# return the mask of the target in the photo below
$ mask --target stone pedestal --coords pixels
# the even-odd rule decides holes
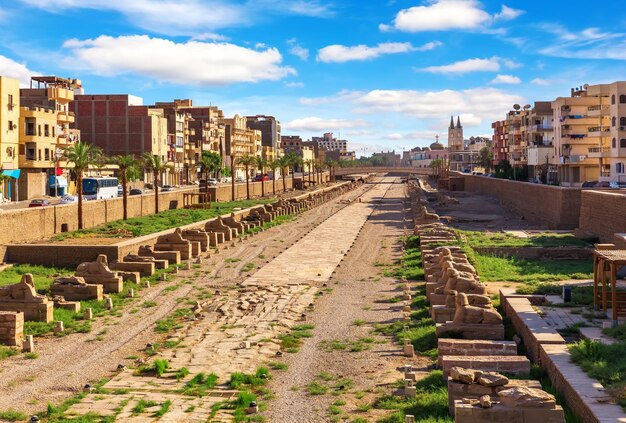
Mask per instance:
[[[140,274],[140,276],[152,276],[155,272],[155,262],[114,262],[109,266],[111,270],[126,272],[136,272]]]
[[[163,243],[155,244],[154,247],[155,252],[161,251],[168,252],[175,251],[180,254],[180,260],[189,260],[192,256],[192,245],[188,242],[186,243]]]
[[[436,305],[445,305],[446,303],[447,295],[443,294],[433,294],[435,293],[431,294],[429,298],[429,302],[431,306]]]
[[[513,356],[517,355],[517,344],[512,341],[469,340],[446,338],[440,338],[438,341],[438,364],[441,368],[441,361],[443,356],[467,356],[471,357],[478,356]]]
[[[199,242],[201,251],[207,251],[209,244],[209,237],[207,232],[198,230],[186,230],[181,233],[183,238],[193,242]]]
[[[92,284],[87,284],[82,277],[56,278],[50,288],[52,296],[60,296],[69,301],[102,300],[103,298],[103,289],[102,285]]]
[[[20,312],[0,311],[0,344],[11,346],[22,347],[24,319],[24,313]]]
[[[552,408],[547,408],[507,407],[501,404],[495,404],[490,408],[483,408],[477,404],[465,403],[461,400],[457,400],[454,405],[455,413],[455,423],[489,423],[498,422],[521,423],[564,423],[565,421],[563,409],[559,406],[555,406]]]
[[[154,251],[152,247],[148,246],[144,246],[139,248],[138,256],[152,257],[158,260],[164,260],[168,262],[168,265],[180,264],[181,260],[180,253],[177,251]],[[167,269],[167,266],[163,267]]]
[[[541,382],[534,380],[520,380],[512,379],[504,386],[489,387],[478,384],[467,384],[455,381],[449,378],[448,379],[448,399],[449,411],[452,416],[454,416],[454,405],[457,400],[468,399],[473,399],[477,400],[484,395],[489,395],[492,401],[498,401],[498,392],[507,389],[518,386],[523,386],[532,388],[541,389]]]
[[[68,301],[64,298],[58,296],[53,298],[53,303],[55,308],[63,309],[71,311],[76,313],[80,312],[81,307],[81,303],[77,301]]]
[[[431,309],[431,317],[435,323],[444,323],[453,320],[455,311],[455,308],[444,305],[432,305],[430,311]]]
[[[53,315],[53,304],[47,297],[36,293],[32,274],[24,274],[19,282],[15,284],[0,287],[0,311],[18,312],[22,312],[25,321],[38,321],[47,323],[52,321]]]
[[[436,333],[438,338],[445,338],[447,337],[465,339],[488,340],[504,340],[504,328],[503,324],[490,325],[488,324],[459,324],[451,322],[447,322],[445,323],[436,325]]]
[[[447,355],[442,357],[441,361],[444,378],[446,381],[452,367],[460,367],[465,369],[478,370],[489,372],[495,372],[507,374],[524,375],[529,375],[530,371],[530,361],[524,356],[449,356]]]
[[[87,283],[101,285],[104,293],[120,293],[123,289],[123,280],[121,276],[117,276],[112,278],[105,278],[100,276],[88,275],[83,276],[83,277]]]

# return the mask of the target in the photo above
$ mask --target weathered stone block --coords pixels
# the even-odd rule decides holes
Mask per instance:
[[[519,375],[528,375],[530,372],[530,362],[525,356],[443,356],[441,360],[444,378],[448,378],[451,367],[460,367],[468,369]]]
[[[511,341],[470,340],[443,338],[438,339],[438,363],[441,367],[441,358],[446,355],[467,356],[490,356],[494,355],[503,356],[513,356],[517,355],[517,346],[515,342]]]
[[[126,272],[138,272],[142,276],[152,276],[155,272],[155,262],[125,262],[113,262],[109,267],[113,270],[121,271]]]
[[[68,301],[101,300],[103,299],[103,286],[96,284],[87,284],[82,277],[67,277],[55,279],[50,288],[52,296],[59,296],[63,297]]]
[[[531,380],[521,380],[511,379],[507,385],[494,387],[489,387],[478,384],[472,384],[470,385],[452,380],[451,378],[448,378],[448,399],[449,411],[452,416],[454,416],[454,407],[455,401],[465,399],[478,399],[482,396],[489,395],[492,401],[497,401],[498,399],[497,392],[516,386],[524,386],[534,388],[541,389],[541,384],[539,381]]]
[[[501,324],[494,325],[482,324],[458,324],[451,322],[447,322],[445,323],[436,325],[436,331],[437,337],[442,338],[448,337],[465,339],[488,340],[504,340],[504,326]]]
[[[535,423],[539,422],[546,423],[565,423],[563,410],[559,405],[552,409],[532,408],[523,408],[519,407],[513,408],[507,407],[501,404],[495,404],[490,408],[483,408],[479,405],[469,404],[457,400],[455,403],[455,423],[488,423],[499,422],[522,423]]]
[[[20,347],[22,346],[23,338],[24,312],[0,311],[0,344],[11,346]]]

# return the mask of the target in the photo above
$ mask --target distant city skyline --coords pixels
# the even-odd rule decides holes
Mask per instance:
[[[568,95],[571,87],[626,79],[626,12],[617,1],[594,8],[578,0],[566,2],[445,0],[413,1],[398,0],[369,2],[310,0],[277,1],[127,0],[122,2],[98,0],[20,0],[0,4],[0,75],[18,78],[25,86],[33,73],[80,78],[88,94],[130,94],[144,98],[144,104],[189,97],[196,104],[219,106],[228,115],[274,115],[281,121],[283,135],[300,135],[305,139],[331,132],[349,141],[349,148],[359,155],[390,150],[401,151],[433,143],[437,134],[445,145],[450,115],[461,115],[466,137],[491,135],[491,122],[501,119],[514,103],[525,104]]]

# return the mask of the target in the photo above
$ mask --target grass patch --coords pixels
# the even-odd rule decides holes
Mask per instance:
[[[297,352],[300,345],[301,345],[303,338],[308,338],[312,337],[311,331],[314,327],[314,325],[308,324],[301,324],[291,328],[291,333],[281,335],[277,338],[280,340],[281,349],[287,352]]]
[[[287,370],[289,366],[288,365],[287,363],[279,362],[271,362],[269,363],[268,364],[269,368],[273,370]]]
[[[0,360],[13,356],[17,355],[19,353],[17,349],[16,348],[3,346],[0,345]]]
[[[158,403],[154,401],[141,399],[137,403],[132,409],[133,416],[134,415],[140,414],[145,411],[145,409],[153,407],[158,405]]]
[[[402,258],[394,265],[394,270],[385,272],[385,276],[392,276],[398,278],[404,277],[410,280],[423,280],[424,276],[424,271],[422,265],[422,259],[421,252],[419,248],[419,236],[408,236],[404,243],[405,247],[405,252]]]
[[[306,388],[309,395],[322,395],[327,393],[329,388],[326,386],[316,381],[312,381],[314,382],[309,383]]]
[[[241,270],[241,272],[248,272],[252,270],[256,267],[255,263],[249,262],[250,263],[246,263],[246,264]]]
[[[218,379],[217,375],[213,374],[206,375],[203,373],[199,373],[187,382],[185,383],[184,387],[180,392],[186,395],[202,397],[206,395],[210,389],[212,389],[216,386]]]
[[[448,415],[448,400],[447,387],[443,379],[442,372],[438,370],[432,372],[425,378],[416,383],[417,394],[415,398],[408,398],[392,395],[386,395],[376,401],[373,405],[376,409],[392,410],[396,410],[394,413],[378,421],[381,423],[405,423],[405,415],[414,415],[416,421],[423,422],[430,422],[451,423],[455,420]]]
[[[21,412],[14,410],[10,409],[5,411],[0,411],[0,420],[13,421],[24,421],[28,419],[28,416]]]
[[[617,402],[626,412],[626,355],[623,354],[626,349],[626,342],[621,342],[611,345],[607,345],[587,339],[583,339],[569,346],[572,360],[580,366],[590,377],[598,379],[602,384],[615,398]]]
[[[501,232],[457,230],[458,236],[462,242],[472,247],[499,247],[508,248],[531,247],[556,248],[561,247],[591,247],[592,245],[586,241],[575,237],[571,234],[546,233],[534,234],[526,238],[522,238]]]
[[[54,279],[58,277],[58,275],[74,275],[74,269],[67,268],[40,266],[42,265],[17,264],[0,272],[0,286],[10,285],[19,282],[24,274],[29,273],[33,274],[36,292],[43,294],[47,294],[50,286]]]
[[[220,215],[230,213],[236,208],[246,208],[275,201],[267,197],[266,199],[259,199],[214,203],[212,209],[187,209],[165,210],[158,214],[115,221],[95,228],[86,229],[64,233],[56,235],[53,239],[58,241],[72,238],[95,237],[117,237],[121,238],[142,236],[216,217]]]
[[[263,385],[271,378],[268,367],[260,366],[253,375],[238,372],[232,373],[230,378],[229,385],[232,389],[240,389],[245,386],[255,388]]]
[[[526,295],[562,295],[563,286],[549,283],[545,283],[543,284],[531,284],[520,286],[516,289],[516,293]],[[572,288],[572,301],[566,305],[574,306],[593,306],[593,286],[577,286]],[[610,291],[608,295],[610,296]]]

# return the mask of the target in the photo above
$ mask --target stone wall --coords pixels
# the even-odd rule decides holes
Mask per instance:
[[[31,208],[3,211],[0,221],[0,245],[14,243],[29,242],[46,239],[61,232],[65,225],[68,231],[77,230],[77,204],[71,204],[38,208]],[[90,228],[123,218],[123,202],[121,197],[116,199],[87,201],[83,203],[84,213],[83,212],[84,228]],[[137,217],[154,214],[154,193],[132,196],[128,196],[128,202],[127,209],[129,217]],[[183,194],[198,192],[198,187],[168,192],[160,192],[159,197],[159,210],[183,208]],[[231,185],[221,185],[217,187],[210,187],[214,190],[213,201],[231,201]],[[235,185],[237,199],[246,199],[246,183],[239,183]],[[261,193],[261,182],[250,183],[251,197],[259,197]],[[272,181],[266,181],[266,194],[272,193]],[[276,192],[282,191],[282,180],[276,180]],[[291,189],[291,178],[286,179],[287,190]]]
[[[22,346],[24,320],[24,313],[18,312],[0,311],[0,344],[11,346]]]
[[[505,207],[522,216],[528,221],[534,224],[543,225],[551,229],[573,229],[578,227],[581,207],[581,188],[559,187],[500,179],[483,176],[460,174],[455,175],[463,175],[465,190],[494,197]]]
[[[597,236],[602,242],[615,243],[614,233],[626,233],[626,191],[622,190],[618,191],[599,191],[583,190],[581,196],[581,204],[579,224],[579,228],[582,235]]]

